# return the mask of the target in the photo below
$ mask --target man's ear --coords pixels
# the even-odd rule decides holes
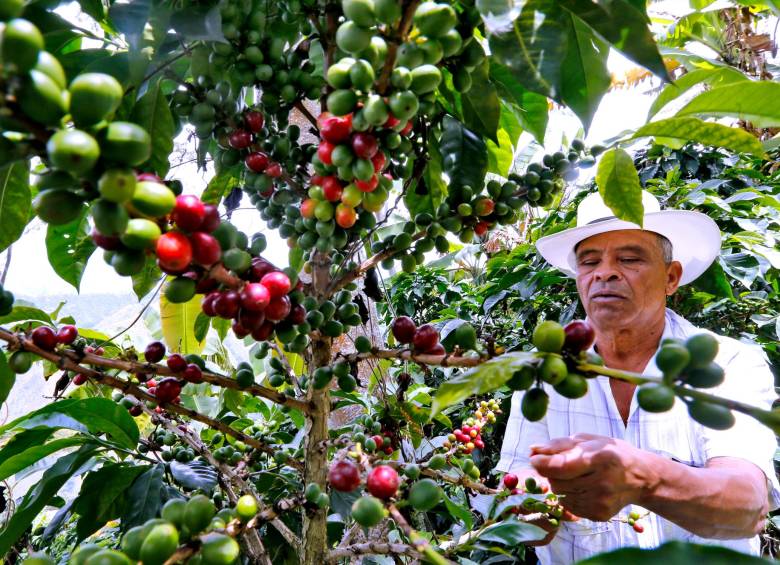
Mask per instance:
[[[679,286],[682,274],[682,264],[678,261],[673,261],[666,267],[667,274],[666,291],[666,295],[670,296],[674,294]]]

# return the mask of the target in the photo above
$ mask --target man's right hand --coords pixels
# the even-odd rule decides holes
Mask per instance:
[[[527,542],[527,545],[534,546],[541,546],[548,545],[555,537],[558,531],[559,527],[551,524],[547,518],[543,518],[528,522],[548,532],[547,536],[541,540],[531,542]],[[524,485],[527,478],[533,478],[541,489],[546,492],[550,491],[550,485],[548,480],[531,469],[523,469],[512,472],[519,478],[518,487],[524,491]],[[577,521],[579,518],[564,508],[564,512],[559,521]],[[518,506],[519,512],[524,515],[535,513]]]

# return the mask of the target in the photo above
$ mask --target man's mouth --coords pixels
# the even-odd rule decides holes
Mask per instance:
[[[611,291],[597,291],[591,295],[591,300],[600,302],[604,301],[619,300],[624,300],[626,297],[622,294]]]

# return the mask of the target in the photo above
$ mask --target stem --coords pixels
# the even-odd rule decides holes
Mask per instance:
[[[305,116],[306,118],[315,129],[318,129],[317,120],[305,106],[302,102],[298,101],[294,103],[294,108],[298,110],[301,114]]]
[[[328,468],[328,450],[326,442],[329,438],[328,425],[330,410],[330,397],[328,387],[319,390],[310,385],[307,394],[307,399],[311,408],[306,414],[304,485],[317,484],[325,491]],[[328,555],[327,524],[327,511],[322,508],[305,512],[303,522],[303,549],[300,562],[306,565],[320,565],[326,562]],[[327,256],[317,253],[312,260],[312,287],[314,295],[323,295],[329,284],[329,261]],[[329,337],[321,336],[312,342],[309,366],[311,370],[331,364],[332,350],[332,341]]]
[[[414,530],[393,503],[387,507],[391,517],[411,543],[414,550],[418,553],[428,562],[434,563],[436,565],[453,564],[453,562],[447,559],[434,550],[431,544]]]
[[[361,555],[380,555],[389,554],[398,555],[419,556],[418,552],[411,546],[406,544],[396,543],[368,542],[356,544],[335,549],[330,552],[328,558],[328,562],[335,562],[341,559],[345,559]]]
[[[403,8],[403,14],[395,34],[387,34],[388,46],[386,60],[379,78],[377,88],[378,94],[384,94],[387,89],[392,70],[395,64],[398,46],[407,36],[412,24],[412,19],[420,0],[410,0]]]
[[[374,359],[396,359],[404,361],[411,361],[428,365],[438,365],[444,367],[474,367],[486,362],[485,358],[477,357],[473,358],[456,355],[449,353],[442,355],[435,354],[415,353],[411,349],[391,350],[385,350],[377,349],[367,353],[358,353],[344,356],[347,361]]]
[[[133,374],[151,374],[163,376],[176,376],[179,375],[164,365],[161,365],[106,358],[88,353],[81,355],[72,350],[63,350],[61,354],[40,349],[29,340],[21,338],[7,330],[0,328],[0,339],[28,351],[54,362],[59,365],[64,359],[73,364],[77,372],[87,373],[81,364],[120,370]],[[289,397],[274,389],[258,385],[253,385],[246,388],[239,387],[235,379],[209,372],[202,372],[203,381],[220,387],[243,391],[254,396],[265,398],[279,404],[305,412],[309,411],[309,405],[301,400]]]

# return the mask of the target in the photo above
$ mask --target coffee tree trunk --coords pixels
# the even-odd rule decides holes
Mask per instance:
[[[330,409],[330,398],[328,386],[320,389],[310,386],[307,393],[310,410],[307,416],[305,432],[305,456],[304,481],[305,485],[318,484],[324,492],[326,488],[326,481],[328,469],[327,446]],[[304,515],[301,563],[308,565],[323,565],[327,560],[327,509],[319,509],[315,511],[307,510]],[[317,253],[312,262],[312,293],[320,299],[324,298],[329,281],[329,261],[327,257]],[[312,341],[309,369],[310,374],[317,367],[327,366],[331,363],[332,349],[331,337],[319,336]]]

